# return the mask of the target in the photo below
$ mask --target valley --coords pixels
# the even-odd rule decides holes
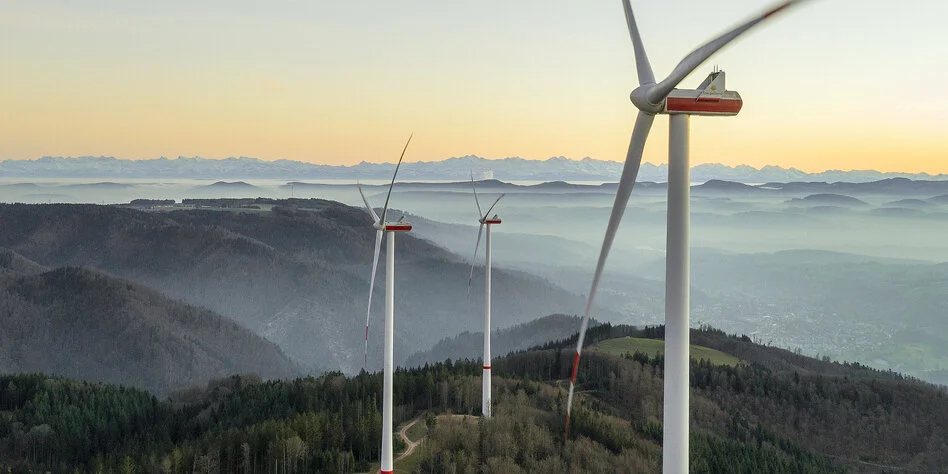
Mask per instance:
[[[264,212],[234,212],[203,208],[149,212],[117,206],[77,205],[0,205],[0,246],[46,267],[78,266],[104,272],[158,290],[169,297],[222,314],[281,347],[306,374],[338,369],[351,374],[362,370],[362,341],[373,235],[366,212],[329,201],[305,200],[277,203]],[[440,338],[479,327],[477,299],[467,297],[468,262],[423,240],[407,237],[397,242],[401,268],[397,284],[402,295],[395,308],[402,315],[396,352],[402,361],[416,348],[429,348]],[[582,305],[582,299],[540,278],[515,270],[500,270],[495,273],[497,321],[511,326],[563,310],[576,312]],[[378,294],[370,334],[370,352],[380,353],[382,294]],[[371,357],[370,371],[380,367],[379,357]]]
[[[216,196],[248,188],[229,184],[210,188],[206,196],[177,200],[145,195],[128,204],[0,204],[0,340],[1,398],[0,466],[133,466],[177,472],[187,466],[286,465],[288,470],[325,469],[358,472],[376,463],[382,295],[373,303],[368,372],[362,372],[361,350],[373,237],[368,213],[343,202],[306,195],[290,198]],[[695,190],[692,309],[693,466],[720,466],[722,456],[751,470],[780,465],[775,472],[833,472],[896,468],[923,469],[943,464],[945,390],[922,381],[947,383],[943,312],[946,293],[942,243],[930,235],[944,226],[940,198],[919,198],[919,191],[816,195],[714,184]],[[394,213],[416,224],[413,233],[397,241],[396,360],[396,386],[406,387],[395,405],[397,423],[433,413],[426,439],[407,460],[418,469],[449,470],[476,463],[511,472],[535,470],[613,472],[618,463],[652,471],[660,460],[663,314],[664,309],[663,188],[646,185],[633,202],[602,284],[581,368],[571,441],[557,441],[573,344],[610,193],[600,187],[563,184],[534,187],[486,183],[484,200],[511,191],[499,213],[504,220],[494,236],[494,420],[474,425],[458,420],[479,410],[482,305],[465,287],[477,224],[456,211],[470,196],[459,185],[409,185],[393,194]],[[79,446],[59,436],[77,428],[36,414],[39,393],[60,411],[94,393],[114,393],[114,384],[122,384],[135,414],[120,431],[148,448],[96,448],[115,431],[99,432]],[[458,435],[475,427],[482,439],[515,443],[527,451],[490,451]],[[304,411],[284,411],[286,394],[311,400]],[[919,423],[909,407],[930,406],[930,422]],[[482,267],[476,266],[471,293],[482,294]],[[127,402],[95,406],[100,417]],[[912,235],[894,231],[910,224],[920,230]],[[868,418],[876,432],[857,431]],[[257,431],[269,443],[246,437]],[[274,458],[276,448],[295,455]],[[229,426],[229,438],[214,433]]]
[[[941,306],[946,296],[942,261],[948,260],[948,247],[939,236],[948,231],[948,208],[940,197],[948,193],[940,183],[894,179],[868,183],[769,183],[757,186],[716,181],[694,186],[692,323],[710,325],[813,356],[864,363],[944,383],[947,368]],[[372,244],[366,212],[345,206],[361,204],[353,186],[296,182],[290,187],[275,182],[224,182],[200,187],[202,197],[169,200],[153,186],[135,182],[95,186],[99,193],[142,192],[132,206],[5,205],[1,213],[16,224],[0,229],[0,244],[47,266],[76,265],[100,269],[226,316],[280,346],[306,374],[336,369],[353,374],[362,368],[358,346]],[[578,314],[588,285],[612,191],[611,186],[556,183],[526,186],[487,180],[478,184],[485,201],[509,193],[498,210],[505,222],[495,230],[497,279],[511,283],[495,285],[495,327],[505,328],[551,314]],[[414,225],[413,237],[398,242],[399,252],[406,252],[397,277],[405,298],[397,300],[396,358],[404,364],[412,354],[432,348],[440,339],[479,329],[479,300],[468,296],[464,285],[477,226],[469,183],[408,183],[397,184],[392,199],[398,215],[405,215]],[[645,182],[638,185],[606,271],[595,317],[602,321],[641,325],[662,323],[664,308],[664,186]],[[371,348],[380,348],[381,293],[370,329]],[[381,187],[366,186],[370,200],[379,201]],[[378,368],[378,358],[370,357],[369,369]],[[223,198],[243,194],[272,197]],[[279,197],[290,190],[299,197]]]

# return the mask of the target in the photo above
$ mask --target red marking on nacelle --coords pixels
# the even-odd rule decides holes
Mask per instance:
[[[499,224],[502,222],[501,219],[487,219],[489,220],[485,220],[485,224]]]
[[[703,98],[682,98],[670,97],[666,99],[665,108],[665,113],[670,113],[702,115],[734,115],[738,114],[742,107],[743,103],[742,99],[725,99]]]
[[[383,229],[387,232],[411,231],[413,225],[409,224],[386,224]]]

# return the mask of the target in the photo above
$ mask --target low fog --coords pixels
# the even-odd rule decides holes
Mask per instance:
[[[918,186],[856,187],[848,185],[753,187],[733,183],[692,187],[692,325],[708,324],[731,332],[747,334],[758,341],[814,355],[859,362],[879,368],[896,370],[937,382],[948,383],[948,322],[943,318],[948,278],[948,220],[948,200],[937,186],[920,190]],[[478,184],[478,196],[484,209],[502,193],[507,195],[493,211],[504,221],[494,229],[494,265],[500,267],[536,274],[575,294],[586,294],[614,196],[614,185],[573,186],[561,182],[529,187],[487,180]],[[615,311],[611,315],[593,314],[599,319],[640,325],[662,323],[664,302],[665,185],[641,182],[633,193],[605,273],[598,303]],[[296,183],[274,180],[230,182],[129,180],[118,183],[68,182],[0,182],[0,201],[33,203],[58,202],[125,203],[137,198],[170,199],[232,197],[321,198],[362,206],[355,184]],[[403,214],[414,224],[413,234],[468,259],[473,253],[477,230],[477,211],[469,183],[397,183],[391,201],[395,218]],[[369,200],[378,207],[385,201],[386,183],[370,182],[364,187]]]

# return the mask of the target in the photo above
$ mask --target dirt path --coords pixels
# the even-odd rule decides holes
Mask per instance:
[[[405,425],[399,430],[398,435],[406,445],[405,451],[398,456],[394,461],[397,462],[412,454],[416,447],[424,441],[424,437],[414,442],[409,439],[407,435],[407,430],[417,423],[422,420],[422,416],[419,416]]]

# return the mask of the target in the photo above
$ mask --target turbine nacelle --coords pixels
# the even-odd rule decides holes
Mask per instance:
[[[502,220],[499,218],[497,214],[496,214],[492,217],[486,217],[486,216],[479,219],[479,223],[483,224],[494,225],[501,224]]]
[[[384,225],[382,230],[386,232],[404,232],[412,230],[412,224],[405,222],[398,222],[396,223],[387,223]]]
[[[743,104],[741,96],[738,92],[726,90],[725,83],[726,75],[724,71],[714,70],[702,83],[697,89],[672,89],[665,98],[656,104],[650,102],[648,98],[649,94],[656,86],[655,84],[645,84],[632,91],[630,98],[633,104],[641,111],[651,114],[680,114],[710,116],[733,116],[739,113]]]
[[[394,222],[388,222],[382,223],[377,221],[372,225],[376,230],[386,232],[397,232],[410,231],[413,225],[407,222],[403,215],[398,221]]]

